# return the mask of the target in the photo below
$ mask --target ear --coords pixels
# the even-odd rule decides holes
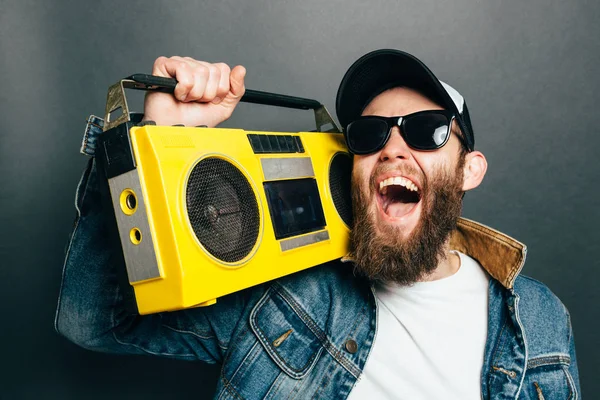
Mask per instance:
[[[465,164],[463,170],[464,175],[463,180],[463,191],[467,191],[477,187],[483,179],[487,170],[487,162],[485,157],[480,151],[472,151],[465,156]]]

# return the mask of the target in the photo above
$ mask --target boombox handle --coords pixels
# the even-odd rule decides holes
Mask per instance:
[[[125,89],[131,89],[151,91],[158,91],[168,93],[173,93],[177,83],[176,79],[143,74],[134,74],[117,82],[109,88],[105,113],[105,120],[104,131],[108,130],[124,122],[130,121],[130,114],[125,95]],[[324,105],[315,100],[273,93],[247,89],[241,100],[242,102],[267,105],[306,110],[310,109],[314,110],[317,130],[321,132],[341,133],[340,129],[327,110]],[[119,109],[122,114],[113,120],[114,116]]]

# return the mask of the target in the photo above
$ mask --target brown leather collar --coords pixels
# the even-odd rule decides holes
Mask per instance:
[[[450,248],[461,252],[468,255],[478,261],[489,274],[507,288],[512,289],[516,278],[524,265],[527,249],[524,244],[500,232],[482,224],[464,218],[460,218],[457,225],[457,229],[453,233],[450,240]]]
[[[509,289],[513,288],[514,282],[524,265],[527,249],[524,244],[498,231],[477,222],[463,218],[459,218],[456,229],[450,239],[450,249],[459,251],[477,260],[488,273],[505,287]],[[349,254],[342,258],[342,261],[352,261],[352,256]]]

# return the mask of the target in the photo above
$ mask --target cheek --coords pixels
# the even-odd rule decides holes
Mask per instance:
[[[364,186],[364,179],[363,175],[358,168],[354,167],[353,166],[351,180],[351,184],[353,189],[356,190],[362,191],[362,190]]]
[[[354,159],[352,173],[352,183],[359,186],[363,191],[365,187],[368,187],[369,181],[372,173],[373,167],[373,162],[367,157],[363,157],[355,156]]]
[[[449,172],[454,173],[457,165],[457,156],[453,158],[451,153],[447,151],[438,151],[432,152],[416,152],[413,156],[421,172],[427,181],[434,179],[439,176],[440,173]],[[448,150],[446,145],[443,150]]]

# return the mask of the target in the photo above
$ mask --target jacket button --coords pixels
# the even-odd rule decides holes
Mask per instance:
[[[356,353],[358,349],[358,347],[357,342],[352,339],[350,339],[345,342],[345,347],[348,352],[352,354]]]

